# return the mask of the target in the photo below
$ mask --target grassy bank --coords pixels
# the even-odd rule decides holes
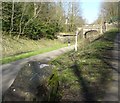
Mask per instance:
[[[112,30],[107,32],[97,39],[89,43],[86,41],[84,41],[84,45],[80,46],[77,52],[72,51],[61,56],[51,62],[51,64],[55,66],[54,69],[55,67],[58,71],[59,77],[59,84],[60,82],[59,90],[59,94],[61,94],[61,100],[78,101],[82,100],[85,101],[99,101],[104,96],[106,88],[107,88],[107,83],[111,81],[112,77],[111,67],[108,66],[104,61],[104,57],[107,53],[108,48],[109,49],[113,49],[114,38],[118,32],[117,30]]]
[[[68,45],[61,42],[56,39],[57,40],[50,40],[46,39],[46,40],[44,39],[36,41],[28,39],[23,39],[21,38],[17,40],[17,39],[9,37],[10,36],[3,36],[2,43],[2,57],[3,57],[0,61],[2,61],[2,64],[8,63],[13,61],[25,58],[39,54],[47,52],[61,48],[66,46]]]
[[[56,45],[62,45],[63,43],[56,39],[52,40],[48,39],[35,40],[31,40],[26,38],[21,38],[17,39],[17,37],[12,37],[5,35],[3,35],[2,38],[2,44],[1,42],[2,46],[2,56],[5,57],[16,55],[25,53],[38,50],[41,49],[43,49],[47,47],[50,48],[48,47],[52,47]]]
[[[7,63],[21,59],[25,58],[39,54],[45,53],[50,51],[54,50],[67,46],[66,44],[61,44],[63,45],[55,45],[52,47],[48,47],[35,51],[21,54],[13,56],[9,56],[9,57],[2,58],[2,60],[1,59],[0,61],[2,61],[2,65],[3,64]]]

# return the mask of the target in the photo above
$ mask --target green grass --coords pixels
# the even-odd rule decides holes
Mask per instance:
[[[17,39],[16,37],[12,37],[5,35],[3,35],[2,40],[2,44],[1,42],[2,48],[2,59],[0,59],[0,61],[3,65],[4,64],[14,61],[25,58],[39,54],[51,51],[57,49],[67,46],[67,43],[68,42],[64,43],[57,39],[53,40],[44,39],[38,40],[32,40],[25,38],[21,38]],[[71,44],[72,46],[74,43],[73,44],[74,40],[74,39],[72,39]],[[82,40],[78,40],[81,41],[78,43],[82,42]],[[65,40],[67,41],[67,39]]]
[[[56,39],[52,40],[48,39],[35,40],[31,40],[24,37],[25,38],[21,38],[17,39],[17,37],[12,37],[7,35],[3,35],[2,38],[2,43],[1,41],[2,49],[2,58],[0,60],[1,63],[3,64],[11,62],[17,60],[25,58],[39,54],[47,52],[61,48],[67,46],[67,44],[60,41],[61,40]]]
[[[114,30],[109,31],[104,34],[98,39],[90,43],[84,42],[84,44],[83,46],[79,45],[79,48],[77,52],[71,51],[70,52],[63,55],[50,62],[53,65],[58,69],[58,71],[60,78],[60,91],[62,95],[62,98],[67,99],[71,99],[66,97],[66,93],[71,96],[74,97],[73,100],[77,99],[79,99],[75,96],[79,94],[81,95],[81,100],[98,100],[98,101],[103,97],[105,93],[105,89],[107,88],[107,84],[111,81],[112,77],[111,67],[108,66],[104,61],[104,57],[107,53],[109,48],[111,48],[112,50],[113,46],[114,40],[118,32],[119,31],[114,29]],[[69,88],[69,92],[68,90]]]
[[[9,56],[9,57],[2,58],[2,60],[1,59],[0,61],[2,61],[2,65],[3,64],[7,63],[21,59],[25,58],[39,54],[40,54],[54,50],[67,46],[66,44],[57,45],[59,44],[52,46],[53,47],[48,47],[41,49],[40,49],[36,51],[25,53],[13,56]]]
[[[51,40],[47,39],[35,40],[31,40],[24,37],[25,38],[21,38],[17,39],[17,37],[12,37],[5,35],[3,35],[2,38],[2,44],[1,42],[2,48],[2,57],[6,57],[20,54],[34,51],[37,51],[41,49],[46,48],[52,47],[56,45],[63,45],[63,43],[57,39]]]

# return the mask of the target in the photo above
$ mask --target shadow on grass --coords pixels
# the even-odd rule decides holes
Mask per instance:
[[[98,52],[94,53],[85,53],[81,56],[83,57],[86,56],[86,59],[93,58],[93,57],[101,60],[102,66],[101,64],[97,65],[97,72],[99,75],[98,80],[92,83],[93,82],[89,83],[91,82],[86,78],[84,76],[81,70],[82,69],[80,65],[79,65],[75,59],[73,59],[74,65],[70,68],[72,68],[73,72],[77,78],[81,89],[81,87],[82,87],[81,91],[82,90],[83,101],[86,103],[87,101],[91,101],[93,102],[98,100],[98,98],[103,98],[105,96],[105,92],[107,88],[107,85],[111,76],[111,69],[113,69],[117,71],[117,69],[116,68],[112,68],[114,67],[108,63],[108,61],[105,62],[104,59],[104,57],[100,57],[105,55],[104,52],[110,50],[110,51],[113,50],[113,47],[109,47],[109,46],[107,47],[102,47],[100,48],[101,50],[100,52],[99,48],[96,48],[97,49],[96,51]],[[93,41],[94,42],[98,40],[107,41],[109,40],[103,38],[103,36]],[[112,57],[110,55],[106,54],[108,57]],[[92,66],[93,67],[95,64],[92,65]],[[119,74],[119,71],[118,72]],[[94,72],[93,73],[94,75]]]
[[[103,58],[103,62],[108,66],[120,74],[120,71],[116,68],[114,67],[116,66],[114,66],[106,60],[104,59]]]
[[[99,37],[92,41],[90,42],[92,43],[101,39],[102,37],[103,39],[103,35]]]
[[[76,61],[75,61],[74,65],[71,67],[74,73],[78,80],[80,87],[81,88],[82,86],[82,90],[83,100],[81,100],[86,102],[89,101],[96,101],[96,93],[95,95],[94,91],[92,91],[93,88],[89,85],[89,81],[83,77],[83,74],[81,73],[80,66],[78,65]]]
[[[107,36],[104,35],[102,35],[91,42],[92,43],[99,40],[103,40],[103,41],[110,41],[110,42],[113,42],[114,39],[114,36],[116,36],[119,32],[116,31],[110,31],[103,34],[106,34]],[[119,41],[114,41],[116,43],[120,44],[120,42]],[[109,39],[107,36],[111,35]],[[112,35],[111,34],[112,34]],[[111,38],[111,39],[110,38]]]

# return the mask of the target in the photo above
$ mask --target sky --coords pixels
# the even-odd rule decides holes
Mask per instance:
[[[100,7],[101,3],[100,0],[91,0],[91,1],[90,0],[81,0],[82,16],[87,21],[88,24],[92,23],[93,22],[97,19],[97,17],[99,16]],[[91,1],[92,1],[92,2]]]

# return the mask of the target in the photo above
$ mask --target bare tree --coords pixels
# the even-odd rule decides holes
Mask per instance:
[[[14,12],[14,0],[12,2],[12,9],[11,22],[10,33],[10,35],[13,30],[13,24]]]
[[[19,28],[19,32],[18,39],[20,35],[22,30],[21,27],[23,18],[26,8],[26,2],[24,2],[24,4],[22,14],[20,20]]]
[[[77,27],[77,26],[81,26],[82,25],[84,20],[82,18],[81,14],[81,10],[79,2],[71,2],[68,4],[69,6],[68,10],[69,8],[68,13],[69,21],[70,25],[69,23],[71,30],[71,31],[75,31]]]
[[[34,17],[37,13],[37,9],[38,7],[35,1],[34,4]]]
[[[35,9],[33,17],[30,18],[25,24],[22,31],[22,34],[24,34],[24,31],[27,25],[36,18],[37,18],[41,10],[41,5],[39,5],[38,7],[37,5],[37,9],[35,5],[34,7],[35,7],[34,11]],[[41,4],[41,3],[40,2],[40,4]]]
[[[118,7],[118,2],[103,2],[101,9],[103,10],[101,10],[101,14],[102,14],[104,19],[108,21],[113,20],[111,21],[116,20],[114,19],[118,17],[118,11],[119,5]]]

